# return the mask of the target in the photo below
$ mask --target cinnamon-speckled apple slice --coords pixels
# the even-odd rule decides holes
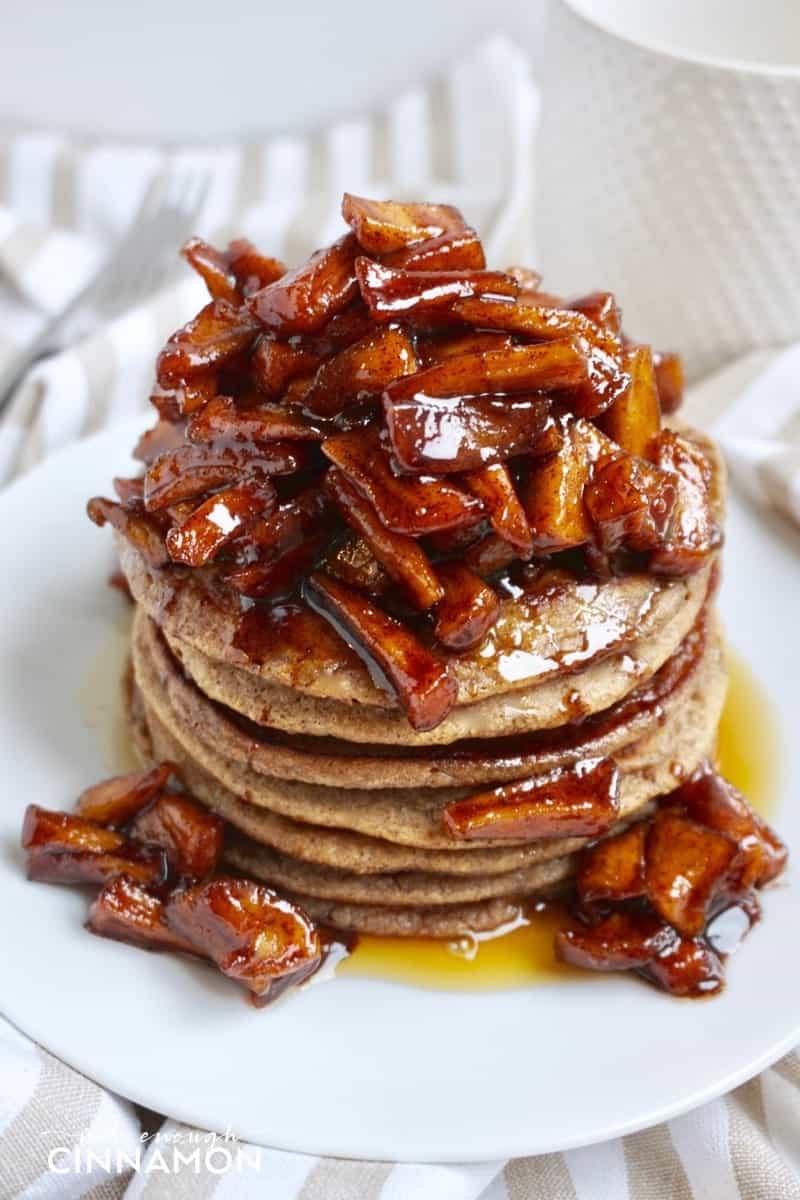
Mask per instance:
[[[304,587],[304,597],[312,608],[330,622],[346,643],[362,658],[379,686],[388,686],[397,696],[413,728],[424,731],[435,728],[455,706],[457,687],[444,662],[431,651],[404,625],[378,608],[370,599],[337,580],[318,572],[309,577]]]
[[[594,837],[606,832],[618,818],[619,773],[615,763],[606,757],[580,760],[575,764],[472,795],[450,803],[443,813],[445,827],[453,837],[461,839],[494,838],[551,838],[569,836]]]
[[[356,487],[371,503],[384,525],[394,532],[415,536],[461,528],[473,524],[482,511],[481,501],[447,480],[394,474],[386,451],[381,446],[378,428],[372,427],[336,435],[322,442],[322,449],[327,458],[342,470]]]
[[[82,792],[76,801],[75,813],[86,820],[96,822],[103,825],[120,826],[124,825],[157,796],[166,786],[171,776],[178,771],[173,763],[165,762],[147,770],[134,772],[113,777],[91,786]]]
[[[354,266],[359,247],[355,237],[350,233],[325,249],[317,252],[303,265],[264,287],[250,296],[248,306],[261,325],[283,337],[319,332],[332,316],[343,311],[357,295],[358,289]]]
[[[460,562],[441,563],[437,570],[438,579],[444,590],[444,595],[437,605],[434,633],[438,641],[449,649],[459,652],[469,651],[479,645],[498,618],[500,611],[499,599],[493,589],[479,576]]]
[[[422,610],[429,609],[443,598],[443,588],[425,552],[416,540],[406,535],[392,532],[383,525],[371,505],[336,467],[331,467],[325,477],[325,490],[338,507],[347,522],[363,539],[390,576],[399,583],[414,606]]]

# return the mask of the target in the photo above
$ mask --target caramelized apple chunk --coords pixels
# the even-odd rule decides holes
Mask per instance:
[[[622,448],[632,455],[647,458],[651,447],[660,430],[661,416],[659,397],[650,349],[644,345],[623,350],[623,362],[630,379],[629,384],[612,405],[599,419],[600,426]]]
[[[694,775],[669,796],[670,803],[683,807],[692,819],[709,828],[725,834],[736,842],[743,867],[736,881],[736,892],[743,893],[750,887],[761,887],[775,879],[784,870],[788,857],[788,850],[772,829],[751,807],[743,795],[727,780],[705,763]]]
[[[236,239],[230,243],[225,256],[237,284],[238,290],[245,299],[262,288],[279,279],[286,273],[286,266],[279,260],[263,254],[248,239]]]
[[[658,955],[672,951],[679,940],[667,923],[653,913],[641,912],[614,912],[596,924],[588,926],[574,926],[560,931],[556,936],[556,956],[563,961],[583,968],[601,971],[621,971],[645,968]]]
[[[35,805],[29,805],[25,814],[22,833],[22,846],[28,853],[28,879],[58,883],[102,883],[115,876],[127,874],[142,884],[159,885],[167,878],[167,862],[163,851],[156,847],[137,845],[122,834],[72,814],[46,810]]]
[[[182,421],[176,422],[160,419],[154,427],[142,434],[133,450],[132,456],[139,461],[147,465],[165,452],[177,449],[183,443],[185,427]]]
[[[576,882],[579,897],[583,902],[606,901],[619,901],[637,898],[645,894],[645,853],[647,822],[640,820],[621,833],[598,842],[582,854]]]
[[[156,382],[149,399],[164,421],[177,422],[183,417],[201,409],[218,392],[218,373],[212,369],[193,374],[189,381],[177,381],[166,385]]]
[[[505,539],[494,533],[488,533],[467,547],[463,554],[463,561],[470,569],[483,578],[488,578],[506,569],[518,556],[517,550]]]
[[[249,297],[248,306],[261,325],[283,337],[318,332],[333,315],[343,311],[358,294],[358,285],[355,273],[355,260],[359,247],[352,233],[340,239],[328,248],[318,251],[305,265],[287,273]]]
[[[455,232],[468,231],[460,210],[448,205],[369,200],[346,192],[342,204],[342,217],[354,232],[360,246],[370,254],[380,255],[404,249],[421,242]]]
[[[656,911],[685,937],[695,937],[703,931],[712,902],[719,895],[727,891],[737,866],[738,847],[736,841],[724,834],[703,826],[674,810],[662,809],[653,819],[647,834],[645,877],[647,897]]]
[[[290,474],[297,470],[303,460],[301,447],[288,443],[274,442],[257,447],[215,443],[183,444],[176,450],[163,454],[148,467],[144,479],[144,500],[146,509],[151,512],[229,485],[244,483],[261,492],[268,498],[274,494],[270,480],[271,475]]]
[[[466,269],[464,270],[483,270],[486,266],[485,254],[479,238],[475,231],[465,226],[463,230],[455,230],[382,256],[382,261],[389,266],[422,271]]]
[[[580,420],[562,421],[558,433],[560,444],[555,453],[534,460],[522,500],[532,534],[534,548],[541,552],[550,552],[582,545],[592,540],[593,530],[588,511],[584,504],[584,494],[591,481],[595,469],[614,459],[619,453],[618,448],[590,423]]]
[[[86,928],[96,935],[128,943],[147,950],[182,952],[204,957],[194,944],[181,937],[168,926],[165,917],[165,904],[161,899],[127,876],[123,875],[109,880],[102,888],[90,907]]]
[[[491,525],[498,537],[514,548],[521,558],[529,558],[533,551],[533,537],[524,509],[520,501],[510,471],[505,463],[497,463],[479,470],[466,473],[464,477],[465,486],[483,503]]]
[[[317,489],[311,488],[281,505],[269,516],[258,520],[248,528],[236,544],[235,566],[225,571],[224,580],[242,594],[253,598],[276,597],[292,592],[316,558],[326,532],[323,495]]]
[[[272,999],[287,986],[299,983],[317,968],[321,960],[320,940],[314,925],[303,911],[265,886],[248,880],[224,876],[174,893],[165,907],[168,927],[214,961],[223,974],[242,983],[260,1001]]]
[[[245,444],[287,441],[319,441],[322,436],[320,430],[297,414],[279,405],[261,404],[254,406],[241,407],[233,397],[217,395],[203,409],[192,417],[186,428],[186,435],[191,442],[212,442],[218,440]]]
[[[312,345],[306,345],[296,338],[291,341],[282,341],[271,335],[265,334],[259,338],[250,360],[250,367],[256,387],[268,398],[275,399],[283,396],[290,382],[299,376],[308,374],[316,370],[323,357],[322,353]]]
[[[636,551],[655,550],[663,544],[665,532],[676,504],[677,490],[674,477],[641,459],[625,455],[612,460],[597,470],[593,480],[584,489],[583,500],[594,528],[595,537],[601,551],[611,554],[624,546]]]
[[[274,489],[268,495],[263,486],[259,490],[243,485],[217,491],[206,499],[180,524],[172,527],[167,533],[166,544],[171,560],[194,568],[211,562],[230,541],[241,533],[242,529],[255,517],[271,510],[275,503]]]
[[[392,326],[372,332],[364,338],[346,347],[320,365],[303,398],[303,407],[312,414],[325,417],[333,416],[349,404],[378,396],[392,380],[412,374],[416,369],[416,359],[413,345],[409,338],[401,329]]]
[[[450,356],[446,359],[407,378],[398,380],[385,390],[393,405],[420,397],[453,398],[493,395],[503,396],[572,387],[587,377],[585,358],[570,341],[561,339],[542,345],[503,345],[498,348]]]
[[[417,345],[417,353],[421,369],[469,354],[512,349],[516,344],[510,336],[498,331],[461,332],[418,340]]]
[[[158,358],[157,367],[158,382],[165,387],[186,382],[226,363],[250,346],[259,330],[258,324],[247,310],[223,300],[214,300],[199,312],[196,317],[180,330],[171,336]]]
[[[722,534],[711,507],[711,466],[700,447],[672,429],[663,429],[658,437],[653,454],[654,461],[660,469],[673,473],[677,478],[677,496],[671,519],[662,545],[650,555],[649,568],[656,573],[680,576],[693,573],[703,567],[710,554],[721,544]]]
[[[442,398],[427,396],[422,392],[403,398],[396,396],[390,387],[384,394],[384,409],[387,427],[396,459],[404,470],[421,473],[442,474],[478,470],[482,467],[507,460],[530,450],[535,444],[547,417],[549,402],[541,396],[470,396]]]
[[[172,763],[166,762],[147,770],[133,772],[108,779],[91,786],[83,791],[76,802],[75,813],[86,820],[109,826],[122,827],[162,791],[177,769]]]
[[[416,477],[397,475],[393,472],[387,455],[381,446],[378,429],[373,427],[335,435],[322,443],[322,451],[330,461],[340,468],[361,494],[369,500],[384,525],[393,532],[417,536],[439,531],[457,529],[473,524],[483,508],[477,499],[448,481],[424,476]]]
[[[613,293],[597,291],[569,301],[564,307],[570,310],[580,312],[591,321],[615,335],[621,335],[621,313]]]
[[[370,503],[359,493],[338,468],[332,466],[325,476],[325,490],[337,505],[348,524],[363,538],[375,557],[394,580],[400,584],[414,606],[422,610],[428,609],[441,600],[445,593],[424,551],[416,541],[407,535],[395,533],[382,524]]]
[[[682,360],[678,354],[665,352],[653,352],[653,361],[655,376],[661,411],[666,414],[671,414],[679,409],[683,401],[684,379]]]
[[[152,804],[137,815],[129,828],[130,835],[139,841],[160,846],[166,853],[171,869],[177,876],[201,879],[209,875],[217,868],[222,854],[224,833],[224,821],[179,792],[163,792]]]
[[[453,801],[444,809],[444,824],[449,834],[460,839],[495,838],[551,838],[567,836],[595,837],[607,831],[618,818],[619,773],[615,763],[607,758],[584,759],[570,767],[561,768]]]
[[[664,990],[675,996],[694,997],[716,994],[724,988],[724,969],[719,956],[702,938],[678,937],[671,947],[652,957],[642,973]]]
[[[241,302],[237,282],[226,255],[198,237],[192,237],[184,243],[181,249],[181,255],[203,279],[212,298],[224,300],[236,306]]]
[[[437,606],[434,632],[438,641],[449,649],[459,652],[464,652],[479,646],[499,616],[500,608],[498,597],[492,588],[466,566],[457,562],[440,564],[437,572],[439,581],[445,592]]]
[[[304,587],[304,597],[312,608],[330,622],[343,639],[364,661],[378,686],[388,687],[397,697],[414,729],[422,731],[436,728],[454,707],[457,696],[457,686],[444,663],[401,623],[378,608],[368,599],[339,581],[318,572],[310,576]]]
[[[518,286],[512,278],[499,271],[439,270],[422,271],[390,267],[368,258],[360,257],[356,259],[356,271],[361,295],[373,320],[378,322],[395,321],[421,321],[425,327],[430,320],[444,321],[455,300],[478,296],[501,296],[514,297],[518,292]]]

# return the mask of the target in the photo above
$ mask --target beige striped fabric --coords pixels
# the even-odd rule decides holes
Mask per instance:
[[[492,262],[534,261],[531,162],[538,101],[525,63],[510,43],[498,37],[427,86],[405,94],[369,118],[348,120],[308,138],[286,137],[242,146],[168,152],[149,147],[78,144],[41,133],[0,140],[0,361],[33,335],[46,313],[56,311],[88,275],[134,215],[153,177],[201,163],[214,171],[214,183],[198,231],[214,238],[235,230],[291,262],[338,232],[340,192],[432,198],[461,205],[480,229]],[[324,1160],[246,1145],[169,1120],[145,1134],[131,1103],[107,1093],[30,1042],[0,1018],[0,1200],[205,1200],[528,1200],[800,1200],[800,1058],[794,1053],[744,1087],[664,1126],[601,1145],[515,1161],[445,1166]],[[146,304],[31,372],[0,419],[0,483],[10,480],[62,445],[145,408],[154,357],[163,339],[198,307],[202,291],[195,281],[185,278]]]

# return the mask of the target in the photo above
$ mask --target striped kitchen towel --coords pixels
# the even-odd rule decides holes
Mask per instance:
[[[130,1103],[109,1094],[21,1036],[0,1018],[0,1200],[255,1200],[800,1200],[800,1056],[795,1052],[756,1079],[693,1112],[643,1132],[592,1147],[503,1162],[441,1166],[322,1159],[238,1143],[230,1134],[212,1134],[167,1120],[159,1129],[141,1128]]]
[[[505,40],[497,37],[441,78],[400,97],[370,119],[344,121],[314,136],[274,138],[264,143],[186,151],[72,142],[51,135],[27,134],[0,140],[0,362],[77,289],[132,218],[154,179],[199,163],[212,169],[214,182],[197,231],[213,239],[242,233],[291,263],[337,233],[341,191],[446,201],[460,205],[481,231],[492,263],[533,262],[532,155],[538,101],[523,57]],[[241,1144],[232,1139],[138,1113],[127,1100],[107,1093],[22,1036],[0,1017],[0,1200],[172,1200],[214,1198],[286,1200],[545,1200],[800,1200],[800,1058],[795,1054],[723,1099],[649,1131],[591,1148],[506,1162],[441,1166],[325,1160]],[[138,410],[144,412],[154,357],[165,337],[199,307],[203,288],[188,277],[75,347],[37,366],[16,393],[11,409],[0,416],[0,484],[62,445]]]

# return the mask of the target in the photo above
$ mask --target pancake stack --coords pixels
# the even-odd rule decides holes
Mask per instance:
[[[553,653],[552,628],[529,615],[525,634],[511,655],[529,658],[531,676],[512,688],[479,655],[459,660],[465,690],[482,697],[459,705],[441,726],[427,734],[414,734],[400,711],[390,708],[357,659],[330,647],[327,627],[312,614],[302,614],[303,638],[287,657],[282,641],[257,664],[234,648],[236,615],[212,606],[193,578],[170,584],[170,596],[122,538],[120,557],[138,603],[134,620],[130,712],[134,741],[143,762],[176,761],[189,791],[230,823],[226,857],[231,869],[269,883],[298,901],[312,916],[338,928],[382,935],[449,936],[492,929],[516,918],[520,899],[552,894],[570,875],[583,838],[453,842],[441,820],[446,804],[478,790],[602,755],[612,755],[620,770],[620,825],[658,796],[671,790],[713,752],[726,684],[718,621],[708,602],[712,567],[681,583],[629,579],[585,587],[560,581],[546,605],[586,622],[584,629],[573,626]],[[592,653],[591,630],[600,628],[611,612],[615,622],[609,643]],[[520,601],[506,601],[509,622],[520,620]],[[571,657],[586,663],[574,671],[558,665]]]
[[[214,319],[230,321],[220,277],[267,328],[235,342],[237,382],[220,374],[218,333],[194,323],[171,340],[159,366],[159,426],[138,447],[148,471],[143,481],[121,481],[120,500],[90,514],[114,525],[119,560],[135,603],[127,700],[134,743],[143,762],[174,761],[189,792],[228,822],[226,869],[264,881],[333,928],[379,935],[448,937],[497,929],[517,918],[522,902],[555,894],[575,872],[576,852],[592,838],[558,833],[469,837],[455,835],[446,813],[455,802],[510,784],[579,772],[583,765],[608,759],[617,773],[615,820],[602,832],[619,829],[713,755],[726,682],[720,632],[713,606],[719,541],[698,548],[696,526],[677,507],[667,534],[675,494],[654,524],[665,543],[684,536],[692,556],[690,568],[666,569],[640,527],[614,513],[615,543],[599,518],[592,535],[555,542],[534,502],[528,502],[532,548],[482,574],[497,601],[482,636],[464,649],[438,644],[431,621],[397,598],[397,563],[370,525],[344,515],[372,566],[351,591],[363,600],[380,567],[395,581],[368,596],[446,672],[450,700],[435,720],[414,720],[401,688],[357,627],[314,602],[307,580],[325,572],[347,526],[338,515],[308,538],[314,552],[273,592],[244,587],[263,543],[246,534],[254,515],[251,475],[224,477],[224,455],[253,435],[254,414],[280,436],[322,441],[322,454],[300,464],[284,449],[282,459],[324,491],[328,456],[354,486],[360,478],[324,440],[350,404],[381,404],[362,384],[331,409],[332,348],[319,349],[320,333],[299,328],[291,276],[275,276],[253,291],[232,248],[225,255],[195,246],[192,260],[212,288]],[[291,381],[267,401],[241,389],[242,362],[275,349],[276,342],[297,354],[322,358],[293,400]],[[372,204],[391,235],[384,259],[406,255],[395,275],[413,276],[415,246],[467,244],[465,234],[422,221],[415,207],[407,220]],[[466,288],[493,274],[493,286],[527,290],[504,308],[564,314],[590,327],[580,305],[559,307],[529,276],[484,272],[482,260],[462,269]],[[350,208],[352,245],[364,299],[350,290],[326,319],[380,320],[359,254],[377,254],[374,229]],[[686,429],[681,436],[705,464],[709,509],[721,521],[724,471],[712,444]],[[198,460],[173,456],[202,443],[196,416],[210,411],[217,421],[216,459],[203,459],[204,487],[184,487]],[[524,462],[518,439],[512,452],[479,461],[514,463],[505,477],[521,489],[531,470],[561,453],[551,448]],[[227,532],[199,554],[193,520],[201,512],[205,539],[215,498],[227,507]],[[591,309],[605,347],[617,345],[622,363],[633,361],[611,326],[619,319],[604,304]],[[562,379],[553,393],[535,393],[543,414],[554,404],[564,439],[572,402]],[[447,547],[411,530],[433,565],[459,557],[457,539]],[[493,337],[511,340],[489,306],[478,321],[482,355]],[[635,377],[619,373],[617,404],[643,403]],[[603,426],[621,443],[602,442],[629,462],[624,423]],[[421,357],[420,341],[432,336],[427,318],[404,326]],[[262,528],[297,501],[272,493]],[[475,527],[474,539],[498,540],[495,520]],[[576,388],[574,402],[584,421],[599,419]],[[175,364],[188,338],[194,356],[181,377]],[[310,406],[316,390],[327,398],[324,418]],[[154,502],[169,475],[172,503]],[[263,301],[270,288],[280,290],[280,305]],[[595,479],[607,458],[586,467]],[[270,443],[273,464],[285,442]],[[400,282],[424,297],[423,284]],[[593,361],[581,334],[574,343]],[[552,336],[542,324],[534,342]],[[381,440],[375,454],[392,453]],[[410,540],[389,523],[389,534]],[[471,309],[457,314],[469,326]]]

